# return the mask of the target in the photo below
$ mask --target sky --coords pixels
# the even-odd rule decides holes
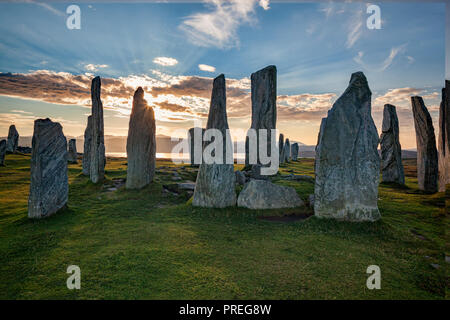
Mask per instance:
[[[264,0],[210,0],[189,3],[80,3],[81,29],[68,29],[66,8],[73,3],[55,2],[0,3],[0,136],[6,136],[10,125],[14,123],[22,136],[32,135],[34,119],[46,117],[61,123],[67,136],[83,136],[90,109],[90,82],[95,75],[101,76],[106,135],[127,135],[133,92],[140,86],[144,87],[146,102],[155,109],[157,134],[181,136],[180,129],[192,128],[195,120],[206,124],[213,78],[225,73],[227,88],[227,110],[229,125],[235,138],[242,139],[241,133],[251,126],[250,74],[269,65],[277,65],[277,129],[292,140],[315,146],[321,120],[347,86],[353,72],[364,71],[372,93],[372,115],[380,133],[383,107],[387,102],[396,106],[400,125],[400,141],[404,149],[415,149],[415,136],[410,99],[414,95],[422,95],[433,119],[437,136],[439,107],[445,74],[445,3],[401,3],[379,2],[382,29],[369,29],[366,24],[368,3],[343,2],[289,3]]]

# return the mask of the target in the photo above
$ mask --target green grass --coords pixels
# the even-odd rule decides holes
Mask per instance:
[[[0,299],[443,299],[446,294],[446,264],[443,258],[448,237],[444,231],[449,226],[445,219],[443,193],[428,195],[418,191],[413,162],[406,161],[407,187],[380,184],[379,203],[382,219],[375,223],[350,223],[311,218],[290,223],[262,221],[258,216],[312,213],[310,208],[278,210],[252,210],[233,208],[212,210],[191,207],[186,194],[178,196],[163,191],[163,184],[173,183],[171,170],[177,170],[184,179],[195,180],[195,170],[188,166],[183,170],[167,161],[159,161],[155,182],[141,191],[128,191],[123,188],[109,193],[104,186],[111,184],[112,178],[126,178],[126,159],[109,159],[106,169],[107,180],[102,184],[93,184],[81,174],[81,165],[69,165],[70,190],[68,208],[47,219],[32,221],[27,218],[27,201],[29,189],[29,155],[6,155],[7,167],[0,167]],[[313,174],[313,162],[309,158],[281,167],[280,173]],[[366,285],[366,268],[373,264],[381,266],[381,290],[367,290]],[[66,286],[66,268],[73,263],[81,268],[81,290],[68,290]],[[274,182],[294,187],[305,201],[313,191],[313,183],[282,180],[278,175]],[[439,263],[440,269],[431,268],[430,263]]]

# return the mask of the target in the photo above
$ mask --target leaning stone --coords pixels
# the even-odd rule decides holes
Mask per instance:
[[[0,141],[0,166],[4,166],[4,162],[6,151],[6,149],[7,141],[3,139],[3,140]]]
[[[28,218],[41,218],[49,216],[55,213],[59,210],[65,207],[68,200],[68,182],[67,159],[67,142],[60,124],[54,122],[47,118],[35,120],[32,144],[31,171],[31,177],[30,190],[28,202]]]
[[[210,107],[206,130],[213,128],[220,130],[223,136],[223,163],[218,163],[208,164],[203,162],[200,166],[197,178],[192,205],[195,206],[221,208],[229,206],[233,206],[236,204],[235,181],[234,164],[226,164],[226,159],[230,156],[226,150],[232,150],[232,146],[226,146],[227,142],[232,140],[229,136],[226,109],[226,98],[225,78],[223,73],[214,79]]]
[[[243,207],[251,209],[266,209],[289,208],[303,206],[304,202],[300,198],[294,188],[290,187],[277,185],[267,180],[252,180],[250,182],[246,183],[243,189],[240,193],[237,202],[239,207]]]
[[[381,217],[377,206],[380,165],[380,160],[377,149],[379,137],[371,115],[371,93],[366,78],[362,72],[352,74],[349,86],[328,112],[328,117],[322,119],[316,150],[315,171],[315,187],[314,206],[315,216],[322,218],[332,218],[353,221],[375,221]]]
[[[82,164],[82,173],[87,176],[90,175],[90,166],[91,156],[92,134],[92,116],[88,116],[87,126],[84,133],[84,146]]]
[[[100,97],[101,85],[100,77],[96,76],[92,81],[91,89],[92,109],[92,140],[90,154],[91,152],[90,171],[90,178],[93,183],[96,183],[104,179],[106,159],[105,155],[104,132],[103,107]]]
[[[78,162],[77,159],[78,153],[77,155],[76,143],[76,139],[70,139],[69,142],[68,158],[68,162],[71,163],[75,164]]]
[[[293,143],[291,146],[291,157],[293,161],[297,161],[298,159],[299,148],[298,143]]]
[[[435,193],[438,189],[438,159],[434,129],[431,117],[424,103],[422,98],[418,96],[411,97],[416,135],[417,151],[417,176],[419,189],[429,193]]]
[[[9,129],[7,141],[7,152],[12,153],[16,153],[17,148],[18,146],[19,134],[14,124],[9,127]]]
[[[442,89],[442,101],[440,105],[439,122],[439,135],[438,139],[439,157],[439,192],[446,192],[446,185],[450,184],[450,81],[446,80],[445,83],[445,88]]]
[[[380,144],[381,146],[382,174],[382,178],[384,182],[394,182],[400,184],[404,184],[405,182],[404,171],[401,156],[401,146],[399,140],[399,125],[395,106],[388,104],[384,106],[381,140]]]
[[[144,98],[144,91],[140,86],[134,94],[133,103],[129,124],[129,128],[127,142],[127,161],[128,163],[127,170],[126,189],[139,189],[144,187],[152,181],[155,173],[156,155],[156,129],[154,112],[152,107],[148,106],[147,102]]]

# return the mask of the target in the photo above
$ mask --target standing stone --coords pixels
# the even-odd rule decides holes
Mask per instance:
[[[411,97],[414,120],[416,134],[417,152],[417,171],[418,185],[420,190],[431,193],[437,192],[438,172],[438,159],[434,129],[431,117],[427,109],[424,104],[422,97],[418,96]]]
[[[279,138],[278,146],[279,150],[279,164],[281,164],[285,162],[284,142],[284,135],[280,133]]]
[[[291,156],[293,161],[297,161],[298,160],[299,148],[298,143],[293,143],[291,147]]]
[[[87,126],[84,133],[84,146],[82,164],[82,173],[87,176],[91,175],[90,174],[91,149],[92,141],[92,115],[88,116]]]
[[[14,124],[9,127],[9,129],[7,141],[7,152],[11,153],[15,153],[17,151],[19,136],[19,134]]]
[[[256,129],[257,139],[257,163],[261,164],[259,153],[259,145],[263,144],[267,146],[267,155],[271,155],[271,133],[276,127],[277,112],[276,107],[277,71],[275,66],[269,66],[256,72],[251,75],[251,90],[252,112],[252,118],[251,129]],[[259,141],[259,129],[267,129],[267,141]],[[248,152],[248,140],[246,140],[246,164],[247,166],[249,157]]]
[[[439,191],[444,193],[446,189],[446,185],[450,184],[450,81],[446,80],[445,83],[445,88],[442,89],[442,101],[440,105],[439,122],[439,136],[438,140],[439,156]]]
[[[314,210],[317,217],[332,218],[353,221],[375,221],[381,217],[377,206],[380,160],[377,149],[379,139],[377,131],[371,115],[371,94],[366,77],[362,72],[352,74],[348,88],[334,104],[328,112],[327,118],[323,118],[321,125],[316,148]]]
[[[28,218],[42,218],[50,215],[65,207],[68,200],[68,181],[67,158],[67,141],[63,133],[61,125],[48,119],[35,119],[34,126],[34,131],[32,141],[31,174],[30,192],[28,202]]]
[[[287,162],[290,162],[291,158],[291,148],[289,139],[287,139],[285,141],[284,152],[285,160],[283,161]]]
[[[382,176],[382,180],[385,182],[393,182],[404,185],[405,181],[404,172],[401,156],[401,146],[399,140],[399,125],[395,106],[387,104],[384,107],[381,139],[380,146],[381,144]]]
[[[77,159],[78,153],[77,155],[76,143],[76,139],[70,139],[69,141],[68,158],[68,162],[71,163],[75,164],[78,162]]]
[[[191,166],[198,166],[202,163],[203,153],[203,137],[205,130],[204,128],[200,128],[196,127],[194,128],[190,128],[188,132],[188,142],[189,146],[190,160]],[[195,142],[197,142],[200,148],[199,153],[197,157],[198,158],[194,157],[195,148]],[[198,139],[198,141],[197,141],[193,139]]]
[[[100,99],[101,83],[100,77],[96,76],[92,81],[91,89],[92,109],[92,140],[90,154],[91,152],[90,171],[90,178],[93,183],[96,183],[104,179],[104,171],[106,160],[105,156],[104,133],[103,106]]]
[[[4,162],[6,151],[6,149],[7,141],[3,139],[3,140],[0,141],[0,166],[4,166]]]
[[[148,106],[147,102],[144,98],[144,92],[140,86],[136,91],[133,98],[133,104],[129,124],[129,128],[127,142],[127,159],[128,165],[127,170],[126,189],[139,189],[149,184],[153,179],[155,173],[156,155],[156,129],[154,112],[152,107]]]
[[[225,164],[228,155],[225,149],[232,150],[232,146],[226,149],[226,145],[231,139],[229,136],[226,109],[226,97],[225,76],[222,74],[214,79],[210,107],[206,130],[213,128],[220,130],[223,136],[223,145],[224,149],[223,156],[223,164],[207,164],[203,162],[200,166],[196,181],[196,185],[193,197],[193,206],[221,208],[229,206],[234,206],[236,203],[234,164]]]

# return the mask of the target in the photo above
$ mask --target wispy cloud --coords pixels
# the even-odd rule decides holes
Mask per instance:
[[[350,22],[349,27],[347,38],[346,45],[347,48],[352,48],[361,36],[362,34],[363,21],[362,20],[362,11],[358,11],[351,20],[351,24]]]
[[[178,63],[177,59],[169,57],[157,57],[153,59],[153,63],[158,64],[164,66],[173,66],[177,64],[179,64]]]
[[[106,68],[109,66],[105,64],[86,64],[84,67],[85,69],[89,71],[94,71],[92,72],[96,71],[101,68]]]
[[[405,51],[406,45],[407,44],[404,44],[399,46],[391,48],[391,49],[388,55],[383,61],[381,64],[377,65],[370,65],[366,63],[363,61],[364,53],[363,51],[359,51],[357,55],[353,59],[355,62],[364,68],[368,70],[380,72],[385,71],[392,64],[394,60],[398,55],[399,54]]]
[[[65,13],[55,8],[49,4],[44,2],[35,1],[31,0],[25,0],[25,2],[30,3],[32,3],[42,7],[43,8],[56,15],[61,17],[65,17],[66,15]]]
[[[200,70],[208,72],[215,72],[216,70],[216,68],[212,66],[204,64],[199,64],[198,66]]]

